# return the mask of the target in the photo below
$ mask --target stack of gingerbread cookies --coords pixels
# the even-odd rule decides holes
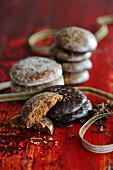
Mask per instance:
[[[68,28],[61,29],[57,34],[55,38],[55,42],[50,48],[50,54],[60,63],[61,63],[64,74],[65,85],[66,84],[77,84],[82,83],[88,80],[89,78],[89,74],[88,70],[92,68],[92,63],[90,59],[91,55],[92,55],[92,51],[96,49],[97,45],[97,41],[94,35],[90,32],[84,29],[77,27],[66,27]]]
[[[34,56],[31,56],[16,62],[11,68],[10,70],[11,84],[11,88],[12,92],[16,92],[29,91],[43,89],[43,88],[55,85],[64,85],[64,81],[62,73],[62,68],[60,64],[53,60],[47,58]]]

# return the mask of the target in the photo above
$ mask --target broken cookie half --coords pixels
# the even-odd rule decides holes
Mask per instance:
[[[40,118],[36,124],[31,127],[31,130],[35,130],[41,132],[47,133],[48,134],[52,134],[54,129],[52,121],[46,117],[41,117],[43,118]],[[22,129],[26,129],[25,123],[23,121],[20,115],[21,114],[17,115],[8,120],[7,123],[8,128],[13,128]]]
[[[41,93],[36,95],[26,102],[22,108],[21,113],[21,117],[23,121],[24,121],[27,128],[29,128],[34,125],[38,123],[37,122],[41,119],[39,118],[45,117],[50,108],[54,106],[57,102],[58,101],[62,100],[63,96],[59,94],[51,92],[43,92],[45,93]]]

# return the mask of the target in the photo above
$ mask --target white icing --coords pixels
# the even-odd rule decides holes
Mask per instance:
[[[37,85],[50,82],[57,78],[61,75],[62,75],[62,68],[60,64],[56,63],[56,61],[47,58],[39,57],[33,57],[33,56],[19,61],[15,63],[12,67],[10,71],[10,75],[13,81],[20,85],[29,86]]]
[[[97,46],[97,41],[95,36],[89,31],[82,28],[76,27],[67,27],[69,28],[65,28],[60,31],[58,36],[57,40],[59,44],[60,45],[65,48],[69,50],[75,51],[78,52],[82,52],[93,51]]]
[[[88,59],[86,60],[84,60],[80,62],[77,62],[73,63],[75,62],[71,63],[66,62],[68,63],[62,63],[62,67],[63,71],[68,72],[75,73],[76,72],[80,72],[87,69],[91,69],[92,67],[92,62]]]
[[[51,82],[39,85],[35,86],[22,86],[17,84],[12,81],[11,82],[11,90],[12,92],[16,92],[31,91],[41,89],[51,86],[58,85],[64,85],[64,79],[62,74],[60,77]]]
[[[82,83],[88,80],[89,78],[89,73],[86,69],[85,71],[77,73],[64,73],[64,76],[65,84],[77,84]]]

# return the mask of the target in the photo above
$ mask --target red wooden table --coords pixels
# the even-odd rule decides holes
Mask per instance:
[[[10,130],[5,127],[6,121],[11,117],[19,113],[24,102],[20,101],[15,101],[9,102],[0,103],[0,170],[84,170],[107,170],[108,168],[109,160],[113,164],[113,153],[103,154],[99,154],[91,153],[82,146],[78,134],[81,123],[75,122],[73,127],[69,128],[55,128],[54,134],[52,136],[42,135],[41,136],[36,132],[14,130]],[[10,80],[9,73],[10,68],[14,62],[30,55],[37,55],[31,51],[27,44],[27,40],[30,34],[40,27],[47,26],[59,29],[68,26],[77,26],[85,28],[93,32],[94,33],[97,29],[96,18],[99,16],[112,14],[113,10],[113,0],[93,0],[89,1],[79,0],[24,0],[1,0],[0,3],[0,82]],[[113,25],[109,25],[109,35],[99,43],[97,50],[95,50],[92,56],[93,67],[90,71],[90,79],[85,83],[80,86],[88,86],[97,88],[113,93]],[[97,144],[108,144],[113,143],[113,117],[111,116],[107,124],[106,133],[100,134],[96,134],[92,133],[92,129],[97,128],[93,126],[89,129],[85,137],[88,141]],[[30,140],[34,137],[37,138],[41,137],[40,145],[37,144],[37,139]],[[100,99],[94,98],[90,101],[98,103]],[[10,92],[10,89],[2,91],[0,92],[3,93]],[[51,136],[53,138],[48,143],[44,142],[48,140]],[[76,134],[76,136],[72,138],[69,137],[74,134]]]

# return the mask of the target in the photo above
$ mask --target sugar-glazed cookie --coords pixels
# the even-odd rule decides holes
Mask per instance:
[[[65,61],[74,62],[78,62],[83,60],[88,59],[91,57],[92,53],[90,52],[81,53],[79,52],[75,52],[67,50],[64,49],[59,47],[54,44],[50,47],[50,55],[54,57],[58,60]]]
[[[56,36],[56,44],[61,47],[68,50],[78,52],[86,52],[95,50],[97,46],[97,41],[95,36],[89,31],[82,28],[76,27],[66,27],[68,28],[61,29]]]
[[[40,90],[47,87],[57,85],[64,85],[64,79],[62,74],[61,76],[54,80],[48,83],[40,84],[42,85],[32,86],[24,86],[16,84],[14,81],[11,81],[11,91],[14,92],[23,92],[36,90]]]
[[[27,86],[31,86],[38,85],[50,82],[56,79],[62,75],[62,68],[60,64],[59,64],[55,61],[47,58],[41,57],[33,57],[33,56],[19,61],[15,63],[12,67],[10,71],[10,75],[13,81],[18,84],[20,85]]]
[[[70,73],[74,73],[81,72],[87,69],[91,69],[92,67],[92,62],[88,59],[86,60],[84,60],[80,62],[76,62],[70,63],[68,62],[62,63],[62,67],[63,71]]]
[[[75,85],[73,84],[79,84],[85,82],[89,79],[89,72],[86,70],[84,70],[84,71],[76,73],[68,73],[64,72],[64,78],[65,84],[73,85],[71,84]]]

